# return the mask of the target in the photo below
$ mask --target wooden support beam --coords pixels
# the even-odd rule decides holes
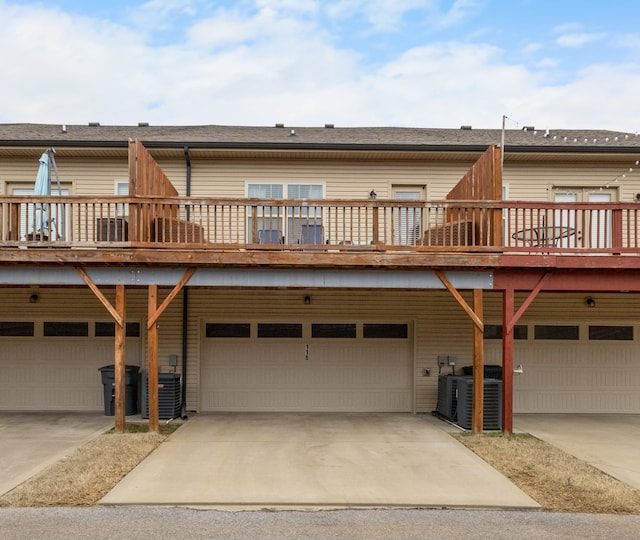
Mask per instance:
[[[478,317],[474,311],[468,304],[459,292],[455,288],[444,274],[442,271],[435,271],[435,273],[440,280],[469,316],[476,327],[483,331],[484,331],[484,324],[481,318]]]
[[[473,332],[473,390],[472,429],[473,433],[482,433],[484,424],[483,418],[484,408],[484,366],[483,343],[483,330],[478,325],[474,325]],[[482,321],[483,317],[483,292],[480,288],[473,291],[473,307],[475,315]]]
[[[155,325],[158,319],[165,310],[194,274],[196,269],[194,268],[189,268],[185,273],[179,282],[172,290],[159,307],[155,311],[152,317],[147,322],[148,329]]]
[[[189,280],[195,272],[195,268],[189,268],[182,278],[165,299],[159,307],[158,304],[158,285],[149,285],[148,292],[148,312],[147,325],[148,347],[148,394],[149,420],[149,432],[159,432],[158,380],[158,319]]]
[[[483,341],[484,328],[483,317],[483,293],[481,289],[474,289],[473,294],[473,308],[469,306],[465,300],[441,271],[435,271],[435,273],[448,290],[469,316],[474,324],[473,333],[473,394],[472,398],[473,404],[472,411],[472,432],[477,433],[482,432],[484,423],[483,419],[484,407],[484,374]]]
[[[513,330],[518,321],[540,292],[552,276],[552,272],[546,272],[539,279],[536,285],[514,315],[515,303],[515,292],[514,287],[515,283],[509,288],[505,289],[503,293],[503,337],[502,342],[503,386],[502,419],[503,417],[503,432],[508,433],[513,433],[513,379],[514,337]]]
[[[157,324],[155,323],[148,325],[147,333],[148,339],[148,393],[149,421],[149,431],[158,433],[159,429],[158,385],[158,337]],[[157,310],[158,285],[149,285],[148,290],[148,320],[157,319]]]
[[[544,285],[549,279],[551,276],[551,272],[547,272],[541,276],[539,281],[515,314],[514,316],[512,311],[507,319],[505,319],[505,323],[509,331],[512,332],[515,325],[542,289]]]
[[[102,293],[95,284],[86,273],[83,268],[77,267],[75,269],[91,290],[111,315],[118,325],[123,325],[123,318],[118,312],[117,308],[114,308],[112,304],[109,301]]]
[[[90,289],[111,315],[115,321],[114,371],[114,417],[115,424],[114,428],[117,433],[123,433],[125,428],[126,404],[125,372],[126,316],[126,298],[124,285],[116,285],[116,307],[112,305],[82,268],[76,267],[75,269],[89,287]]]
[[[513,368],[514,346],[513,324],[509,327],[508,322],[510,322],[514,312],[515,294],[513,289],[505,289],[503,293],[503,328],[502,351],[502,381],[503,385],[502,389],[503,393],[502,406],[502,431],[505,433],[513,433]]]
[[[126,306],[125,285],[116,285],[116,310],[119,315],[119,321],[116,321],[115,328],[114,378],[115,390],[114,408],[115,422],[115,431],[118,433],[123,433],[125,429],[126,401],[126,365],[125,345],[126,339]]]

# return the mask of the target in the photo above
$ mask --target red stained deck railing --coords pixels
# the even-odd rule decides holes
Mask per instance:
[[[164,249],[168,248],[265,250],[370,251],[439,251],[578,254],[640,254],[640,205],[625,203],[563,203],[508,201],[303,200],[281,199],[229,199],[106,197],[0,197],[0,247],[116,247]]]

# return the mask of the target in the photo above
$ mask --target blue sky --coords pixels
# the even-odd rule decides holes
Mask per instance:
[[[0,0],[0,67],[5,84],[0,85],[0,122],[136,124],[141,121],[159,124],[303,125],[457,127],[464,124],[498,129],[505,114],[508,128],[534,124],[538,128],[609,129],[636,132],[640,129],[640,1],[589,2],[574,0],[167,0],[94,2],[66,0]]]

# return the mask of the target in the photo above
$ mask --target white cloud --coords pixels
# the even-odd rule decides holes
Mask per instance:
[[[583,45],[604,39],[607,35],[600,33],[568,33],[560,36],[556,39],[556,43],[561,46],[574,48],[583,46]]]
[[[425,23],[434,28],[450,28],[468,17],[470,13],[474,12],[480,4],[480,0],[455,0],[448,10],[441,10],[439,0],[337,0],[326,5],[326,11],[330,17],[337,19],[363,18],[369,23],[372,31],[381,32],[395,30],[404,18],[414,11],[419,10],[426,12],[420,16],[425,18]]]
[[[536,66],[540,68],[554,68],[558,66],[559,64],[558,60],[551,58],[543,58],[536,63]]]
[[[374,31],[384,31],[394,29],[407,13],[413,10],[420,9],[432,10],[437,0],[338,0],[327,4],[326,11],[330,17],[337,19],[347,19],[353,17],[363,17],[369,23]]]
[[[183,15],[191,17],[195,16],[199,12],[198,0],[150,0],[140,6],[131,7],[127,10],[131,19],[138,27],[147,29],[149,32],[156,31],[167,31],[172,29],[174,25],[173,19],[177,15]]]
[[[536,52],[542,49],[543,45],[539,43],[529,43],[523,47],[523,52],[528,54]]]
[[[605,128],[637,131],[640,114],[640,77],[638,64],[592,66],[562,84],[552,84],[540,68],[555,68],[554,60],[544,60],[536,67],[508,63],[503,49],[479,42],[463,44],[452,41],[413,47],[374,69],[365,64],[358,51],[339,49],[311,13],[315,2],[304,2],[303,13],[287,0],[260,0],[259,8],[248,11],[220,10],[199,18],[186,34],[187,40],[159,47],[148,42],[144,33],[125,27],[42,7],[19,7],[0,0],[0,68],[5,84],[0,85],[1,122],[15,122],[133,124],[143,120],[156,124],[226,124],[271,125],[278,121],[291,125],[382,125],[448,127],[471,124],[475,127],[499,127],[503,113],[526,124],[570,128]],[[179,4],[163,3],[167,10]]]
[[[256,6],[260,9],[268,9],[279,12],[306,14],[312,14],[317,12],[320,8],[318,0],[255,0]]]

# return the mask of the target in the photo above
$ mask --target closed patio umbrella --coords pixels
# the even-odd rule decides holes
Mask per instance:
[[[35,240],[47,240],[49,236],[49,211],[48,204],[36,203],[33,221],[29,220],[29,238]],[[50,167],[50,150],[47,150],[40,158],[40,163],[36,178],[33,194],[36,196],[51,196]]]

